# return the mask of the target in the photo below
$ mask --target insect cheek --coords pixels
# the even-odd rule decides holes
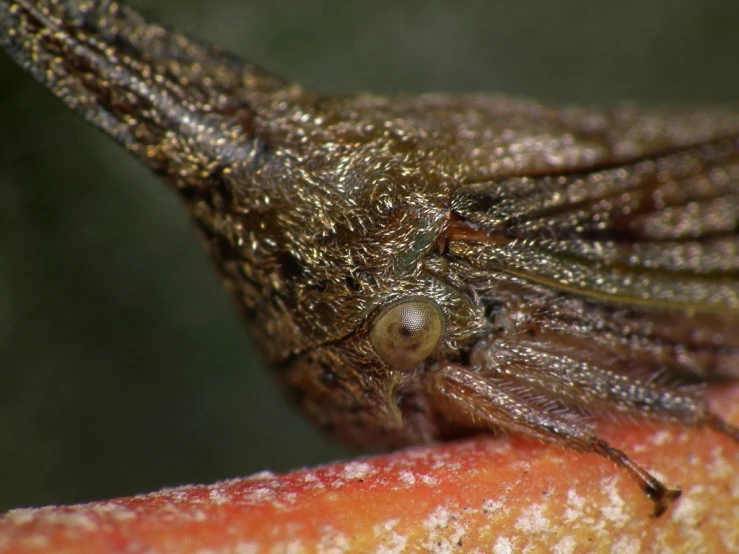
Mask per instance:
[[[370,336],[373,347],[382,360],[395,369],[404,370],[413,368],[429,356],[436,348],[445,334],[446,328],[445,317],[438,305],[432,300],[420,298],[409,298],[393,303],[380,312],[372,323]]]

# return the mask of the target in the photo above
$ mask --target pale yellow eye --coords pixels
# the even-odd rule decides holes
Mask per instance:
[[[438,305],[431,300],[411,298],[399,301],[385,308],[374,320],[371,330],[371,341],[378,355],[388,364],[397,369],[409,369],[420,363],[434,351],[445,333],[445,319]]]

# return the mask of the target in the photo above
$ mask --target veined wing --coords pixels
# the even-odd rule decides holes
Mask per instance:
[[[449,242],[450,253],[472,260],[479,266],[502,271],[562,290],[618,303],[684,311],[731,313],[739,317],[739,139],[733,136],[653,156],[645,155],[625,164],[588,171],[580,170],[547,175],[509,177],[461,186],[455,191],[451,207],[473,231],[465,240]]]

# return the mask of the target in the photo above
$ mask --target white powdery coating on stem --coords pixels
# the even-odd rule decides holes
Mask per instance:
[[[264,472],[246,479],[227,481],[207,486],[183,486],[144,496],[80,506],[11,511],[0,521],[30,530],[11,545],[31,549],[52,549],[47,536],[33,530],[49,524],[80,540],[119,526],[133,530],[173,525],[200,538],[218,518],[229,517],[212,543],[189,549],[203,554],[276,552],[341,554],[363,548],[386,554],[419,551],[438,552],[523,552],[550,551],[560,554],[573,554],[598,544],[620,554],[637,553],[644,544],[667,552],[679,541],[698,552],[709,533],[728,549],[739,544],[739,526],[712,526],[717,512],[733,512],[733,522],[739,521],[739,453],[731,443],[696,442],[712,446],[692,449],[693,454],[676,466],[652,464],[664,470],[666,482],[675,482],[675,467],[681,468],[683,496],[659,521],[649,518],[648,504],[630,479],[590,455],[574,462],[571,454],[555,449],[533,449],[516,458],[506,458],[504,487],[495,481],[496,457],[511,445],[494,440],[484,439],[449,445],[420,447],[386,456],[356,460],[277,476]],[[658,429],[634,442],[648,451],[673,447],[673,438],[698,441],[702,435]],[[571,472],[574,463],[593,469],[585,464],[601,464],[586,480]],[[177,552],[176,538],[167,537],[168,545],[150,548],[162,552]],[[264,532],[258,540],[243,531],[248,528]],[[0,528],[0,552],[10,544]],[[256,518],[266,517],[263,528],[248,525]],[[128,546],[128,552],[147,544],[141,542]]]
[[[342,477],[345,479],[364,479],[373,473],[373,468],[369,463],[363,462],[351,462],[346,464],[342,473]]]
[[[548,510],[548,505],[544,504],[535,504],[526,508],[521,516],[517,520],[515,524],[516,529],[527,535],[536,535],[548,533],[552,532],[551,522],[545,515]]]

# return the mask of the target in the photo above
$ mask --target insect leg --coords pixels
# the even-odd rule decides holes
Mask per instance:
[[[669,488],[622,452],[596,436],[588,425],[566,415],[559,404],[538,396],[525,394],[520,387],[497,377],[487,377],[460,366],[444,366],[426,374],[426,393],[432,398],[434,405],[440,407],[444,414],[457,423],[478,426],[483,425],[515,432],[569,449],[595,453],[605,457],[624,469],[654,504],[654,517],[661,515],[681,494],[681,490]]]
[[[701,387],[679,385],[650,374],[638,375],[625,371],[616,360],[606,361],[609,357],[601,352],[590,357],[584,348],[576,352],[589,359],[585,361],[565,350],[557,351],[553,339],[545,342],[528,341],[518,338],[514,340],[498,339],[491,345],[482,344],[472,353],[471,362],[484,375],[495,375],[541,396],[555,398],[566,406],[576,406],[591,413],[620,414],[691,427],[709,427],[739,441],[739,430],[712,412],[707,401],[703,396]]]

